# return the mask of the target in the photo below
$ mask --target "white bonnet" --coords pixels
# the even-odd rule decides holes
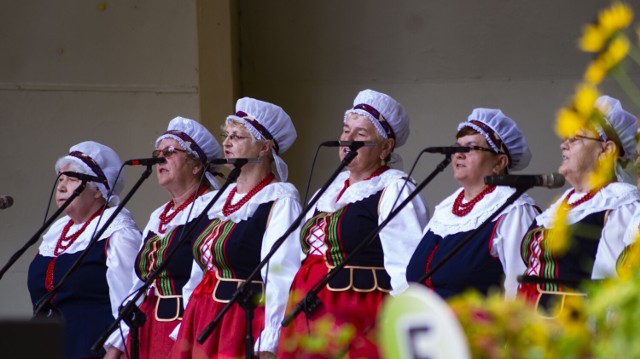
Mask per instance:
[[[532,157],[531,153],[524,134],[512,119],[508,117],[499,109],[475,108],[468,117],[467,121],[463,122],[458,125],[457,132],[466,127],[470,127],[482,135],[494,152],[507,154],[509,160],[509,164],[508,168],[516,171],[521,170],[527,167]]]
[[[605,116],[605,119],[615,132],[618,138],[609,139],[615,142],[621,147],[619,157],[634,159],[637,151],[636,146],[636,136],[638,128],[637,123],[637,118],[633,115],[622,108],[620,101],[609,96],[604,95],[597,99],[595,104]],[[606,133],[599,134],[606,137]]]
[[[405,144],[409,135],[409,118],[408,114],[401,104],[391,97],[383,93],[368,89],[359,92],[353,102],[353,108],[349,109],[345,112],[344,121],[346,121],[348,115],[351,113],[359,114],[368,118],[377,130],[381,137],[386,139],[391,138],[395,138],[395,146],[399,147]]]
[[[222,151],[221,147],[209,130],[197,121],[179,116],[174,118],[170,121],[166,132],[159,136],[155,143],[156,148],[159,142],[166,138],[171,138],[177,141],[186,151],[194,156],[209,170],[213,169],[207,166],[208,162],[213,159],[222,157]],[[214,188],[219,189],[220,185],[211,172],[207,171],[206,176],[210,183]]]
[[[227,117],[226,122],[232,121],[236,121],[242,124],[251,134],[255,138],[262,141],[267,140],[273,140],[274,145],[272,151],[272,153],[279,177],[281,181],[286,181],[288,177],[288,167],[280,155],[290,148],[297,137],[297,133],[290,117],[282,108],[274,104],[247,97],[245,97],[237,100],[235,109],[236,113]]]
[[[93,141],[86,141],[75,145],[69,149],[69,154],[59,159],[55,165],[55,171],[60,174],[62,167],[68,164],[74,164],[78,172],[89,175],[101,178],[106,179],[108,186],[102,183],[93,182],[106,200],[107,198],[110,205],[117,206],[120,201],[118,196],[124,187],[124,172],[118,177],[122,163],[119,157],[114,150],[107,146]],[[111,198],[108,198],[108,192],[113,189]]]

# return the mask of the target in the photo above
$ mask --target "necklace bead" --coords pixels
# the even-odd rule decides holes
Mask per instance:
[[[568,202],[569,198],[575,193],[575,188],[570,191],[566,197],[565,196],[564,203],[571,208],[575,208],[575,207],[588,201],[595,196],[595,195],[600,189],[600,188],[589,191],[589,192],[579,199],[572,203]]]
[[[487,186],[477,195],[467,203],[462,202],[465,194],[465,190],[461,191],[454,201],[452,209],[452,213],[457,216],[461,217],[465,216],[472,211],[476,203],[483,199],[487,194],[491,193],[495,190],[496,186]]]
[[[160,221],[158,228],[158,233],[161,234],[165,233],[167,229],[166,226],[185,208],[189,205],[198,197],[205,193],[207,189],[206,186],[199,188],[198,192],[194,193],[188,200],[184,202],[179,206],[170,214],[167,214],[173,206],[173,202],[169,201],[166,205],[159,217]]]
[[[227,217],[238,210],[252,198],[256,194],[270,183],[275,177],[274,173],[270,173],[266,176],[254,187],[235,204],[230,204],[233,198],[237,192],[237,186],[232,189],[231,190],[224,204],[222,211],[223,215]]]
[[[102,212],[102,208],[100,208],[86,221],[84,223],[80,229],[68,237],[67,235],[70,229],[74,223],[70,218],[69,222],[65,226],[56,244],[54,251],[54,256],[58,256],[67,250],[79,237],[85,230],[92,221],[95,218]]]

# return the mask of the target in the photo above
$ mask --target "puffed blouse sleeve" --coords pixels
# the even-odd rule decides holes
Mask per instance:
[[[391,279],[392,290],[390,295],[396,295],[405,290],[408,286],[406,279],[406,269],[412,254],[418,245],[422,237],[422,232],[429,219],[429,213],[422,198],[419,194],[413,198],[379,233],[384,254],[384,266]],[[379,212],[378,223],[385,221],[392,210],[405,200],[416,188],[410,181],[404,187],[405,179],[398,179],[387,186],[383,192],[379,204]]]
[[[619,206],[609,211],[607,215],[605,224],[602,230],[593,267],[591,279],[600,279],[608,277],[617,277],[616,264],[620,255],[626,246],[630,244],[631,238],[627,233],[629,228],[634,226],[632,219],[636,213],[640,210],[639,202],[634,202]],[[637,221],[635,224],[637,230]]]
[[[266,351],[275,353],[277,349],[281,323],[284,317],[291,284],[301,262],[301,246],[299,240],[300,230],[298,226],[287,238],[274,254],[271,259],[268,266],[263,267],[261,273],[266,280],[265,295],[265,326],[255,344],[255,353]],[[297,198],[285,197],[275,201],[271,210],[262,243],[261,252],[261,260],[269,253],[274,243],[281,237],[300,214],[301,207]]]
[[[111,307],[114,319],[118,317],[119,313],[119,307],[125,300],[131,291],[134,284],[133,268],[135,259],[138,253],[142,240],[140,231],[134,226],[127,226],[113,232],[110,237],[107,249],[107,270],[106,275],[109,288]],[[121,350],[124,350],[124,343],[121,337],[119,330],[116,330],[109,338],[104,347],[113,346]],[[128,333],[126,329],[123,332]]]
[[[499,217],[495,234],[492,240],[491,254],[499,258],[505,274],[504,286],[505,294],[505,298],[510,299],[515,298],[518,286],[517,277],[525,272],[526,266],[522,259],[520,249],[522,240],[535,218],[539,213],[535,206],[524,202],[523,204],[514,206]]]

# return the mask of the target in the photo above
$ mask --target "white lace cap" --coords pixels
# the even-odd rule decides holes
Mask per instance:
[[[108,184],[108,187],[101,183],[92,182],[98,189],[111,206],[116,206],[120,203],[119,195],[124,187],[124,172],[116,179],[122,163],[116,152],[108,146],[92,141],[86,141],[75,145],[69,149],[69,154],[57,160],[55,167],[56,173],[60,173],[62,167],[70,163],[77,172],[106,179]],[[108,198],[109,189],[113,189],[112,196]]]
[[[236,121],[242,124],[250,132],[252,136],[258,140],[273,140],[272,154],[279,178],[283,182],[287,180],[288,176],[288,167],[284,160],[279,156],[287,150],[288,150],[297,138],[297,133],[290,117],[282,108],[274,104],[248,97],[240,98],[236,103],[236,113],[227,117],[226,121]]]
[[[208,129],[198,122],[194,120],[178,116],[170,121],[166,132],[159,136],[155,143],[156,148],[160,141],[166,138],[171,138],[177,141],[186,151],[194,156],[202,162],[206,169],[207,162],[213,159],[222,157],[222,148]],[[207,171],[205,175],[211,184],[215,189],[219,189],[220,185],[218,181],[212,173]]]
[[[395,146],[400,147],[405,144],[410,133],[409,120],[409,115],[400,103],[390,96],[383,93],[368,89],[359,92],[353,102],[353,107],[345,112],[343,123],[351,112],[357,114],[367,117],[375,127],[380,136],[386,139],[393,137],[395,138]]]
[[[509,158],[509,168],[516,171],[521,170],[527,167],[532,157],[531,153],[524,134],[517,126],[514,121],[499,110],[500,109],[476,108],[468,117],[467,121],[460,123],[457,128],[458,131],[465,127],[469,127],[482,134],[491,148],[497,153],[505,153]]]

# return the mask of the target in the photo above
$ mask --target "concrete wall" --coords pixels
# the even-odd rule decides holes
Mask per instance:
[[[476,107],[500,108],[524,130],[534,155],[530,166],[520,173],[546,173],[556,171],[560,160],[559,141],[553,131],[556,112],[572,94],[591,56],[577,50],[577,43],[583,26],[597,17],[597,10],[608,5],[609,1],[479,1],[411,0],[396,2],[378,0],[330,1],[318,2],[286,1],[241,1],[240,24],[243,94],[274,101],[288,110],[298,128],[299,140],[285,157],[297,171],[291,171],[291,180],[303,188],[310,166],[310,158],[318,143],[339,136],[344,111],[351,107],[353,99],[359,90],[369,88],[388,93],[403,104],[411,115],[411,134],[406,145],[400,149],[407,171],[423,147],[453,144],[457,125]],[[424,194],[431,208],[458,187],[449,167],[425,189]],[[324,149],[311,188],[318,188],[338,162],[336,152]],[[424,155],[418,165],[414,179],[423,180],[442,159],[438,155]],[[530,192],[544,208],[559,190],[535,189]],[[613,83],[604,87],[634,113],[639,112]],[[640,6],[635,3],[636,13],[640,13]]]
[[[197,40],[195,1],[144,0],[122,1],[63,0],[52,2],[27,0],[3,2],[0,17],[0,149],[0,195],[12,195],[15,201],[14,206],[0,212],[0,262],[4,265],[8,258],[33,235],[43,222],[47,201],[55,179],[53,166],[57,158],[67,153],[71,145],[86,140],[95,140],[115,148],[122,159],[149,157],[155,140],[166,128],[168,121],[176,115],[197,118],[199,114]],[[0,317],[29,316],[31,306],[26,286],[27,268],[37,249],[38,241],[0,281]],[[140,227],[144,226],[151,210],[168,199],[152,175],[127,205]],[[140,176],[144,168],[126,168],[127,187],[124,194]]]
[[[452,144],[457,123],[465,119],[474,107],[497,107],[516,120],[526,133],[535,157],[525,173],[555,172],[559,159],[558,140],[552,130],[555,112],[567,100],[591,57],[575,48],[582,26],[596,17],[597,9],[610,4],[605,0],[478,1],[410,0],[240,1],[229,7],[238,20],[227,23],[218,17],[228,1],[160,0],[111,1],[64,0],[52,2],[27,0],[3,2],[0,13],[0,159],[0,195],[13,195],[15,206],[0,212],[0,264],[31,237],[42,222],[47,201],[54,180],[53,163],[75,143],[92,138],[115,148],[123,159],[147,157],[156,138],[176,114],[198,119],[199,115],[215,134],[230,108],[230,100],[217,96],[251,96],[279,104],[291,114],[300,136],[284,158],[289,162],[291,179],[303,193],[313,151],[318,143],[338,137],[343,114],[359,90],[370,88],[389,93],[404,104],[411,116],[412,132],[407,145],[399,149],[407,170],[423,147]],[[38,245],[32,247],[0,282],[0,318],[30,315],[30,304],[25,282],[27,267]],[[151,177],[128,206],[141,228],[146,223],[149,212],[168,198]],[[448,168],[431,183],[423,193],[431,208],[457,187]],[[322,150],[311,187],[317,189],[338,163],[334,150]],[[414,176],[421,181],[442,158],[430,154],[422,159]],[[544,208],[559,190],[537,189],[530,192]],[[639,112],[613,83],[604,87],[635,113]],[[127,168],[128,189],[139,176],[141,168]],[[227,94],[211,84],[223,78]],[[233,43],[229,44],[225,26],[231,26]],[[240,86],[234,88],[236,70]]]

